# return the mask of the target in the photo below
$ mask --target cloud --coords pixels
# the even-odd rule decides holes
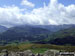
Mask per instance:
[[[24,15],[26,16],[22,18],[26,18],[28,19],[28,22],[27,23],[31,24],[35,24],[48,25],[53,24],[54,25],[67,24],[75,24],[75,5],[74,4],[66,6],[62,5],[64,4],[58,3],[58,1],[56,0],[51,0],[51,1],[48,5],[47,7],[46,4],[43,8],[41,7],[37,9],[33,9],[33,11],[31,13],[27,14]],[[22,19],[24,20],[26,19]]]
[[[19,7],[15,6],[10,6],[0,7],[0,23],[1,25],[5,25],[5,26],[9,27],[17,25],[25,24],[40,25],[53,25],[68,24],[75,24],[75,4],[67,5],[69,6],[64,6],[64,5],[60,3],[59,4],[57,0],[49,0],[51,1],[48,5],[47,7],[44,2],[44,6],[39,8],[35,8],[30,12],[28,12],[24,14],[21,12],[24,12],[24,9],[20,9]]]
[[[9,27],[12,26],[19,24],[21,24],[20,17],[22,15],[21,11],[22,13],[23,9],[21,9],[15,6],[10,6],[12,7],[8,6],[4,6],[6,7],[1,8],[3,7],[0,7],[0,25],[4,25]]]
[[[36,6],[31,2],[30,2],[27,0],[22,0],[21,5],[32,7]]]
[[[56,0],[51,0],[51,2],[47,5],[49,6],[45,6],[42,8],[34,9],[31,14],[34,14],[37,18],[36,19],[40,20],[38,19],[42,20],[38,22],[41,22],[43,25],[48,24],[52,24],[56,25],[65,24],[75,24],[75,5],[73,4],[66,6],[62,5],[64,4],[58,3],[58,1]],[[33,17],[33,16],[32,15],[32,17]]]

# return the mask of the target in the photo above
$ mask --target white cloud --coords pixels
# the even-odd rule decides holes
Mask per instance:
[[[0,25],[11,26],[18,25],[16,24],[21,24],[20,17],[22,14],[20,13],[24,10],[23,9],[19,9],[19,8],[15,6],[10,6],[12,7],[6,6],[8,7],[4,6],[6,7],[1,8],[3,7],[0,7]]]
[[[64,5],[60,3],[59,4],[57,0],[51,0],[51,1],[48,5],[47,7],[44,2],[44,7],[42,7],[35,9],[35,8],[30,12],[23,14],[22,13],[23,9],[18,8],[20,7],[15,6],[7,7],[9,6],[5,7],[1,8],[3,7],[0,7],[0,24],[3,25],[11,27],[10,26],[25,24],[41,25],[48,25],[53,24],[51,25],[55,24],[53,25],[67,24],[75,24],[75,4],[70,5],[66,6],[64,6]]]
[[[27,0],[22,0],[21,5],[32,7],[36,6],[31,2],[30,2]]]

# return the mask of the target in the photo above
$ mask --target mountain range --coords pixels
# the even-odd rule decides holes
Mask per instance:
[[[8,42],[13,41],[20,41],[18,42],[23,41],[32,41],[45,39],[48,33],[49,35],[50,31],[46,29],[37,27],[30,26],[26,26],[22,25],[23,26],[18,26],[10,28],[5,32],[4,31],[1,35],[0,33],[0,40],[3,41],[4,40]]]
[[[55,38],[54,37],[56,38],[50,41],[48,38],[48,43],[59,45],[75,45],[75,28],[68,28],[70,29],[66,29],[58,32],[52,35],[54,36],[51,38]]]
[[[75,45],[75,28],[74,27],[72,28],[73,27],[70,28],[61,30],[53,33],[47,36],[49,37],[45,39],[40,41],[34,43],[46,44],[50,44],[61,45]]]
[[[8,28],[4,26],[2,26],[0,24],[0,33],[1,33],[5,32]]]
[[[75,25],[72,24],[68,25],[64,24],[66,25],[22,25],[9,28],[4,27],[2,28],[3,30],[2,32],[0,27],[0,32],[1,30],[0,39],[0,43],[6,42],[4,43],[8,42],[12,42],[16,41],[23,42],[28,41],[32,41],[36,43],[52,44],[61,45],[67,44],[71,44],[74,45],[75,41],[75,37],[74,39],[75,35]]]

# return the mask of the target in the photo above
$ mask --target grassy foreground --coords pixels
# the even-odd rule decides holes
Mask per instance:
[[[71,51],[75,51],[75,46],[60,46],[56,45],[44,44],[20,44],[18,45],[12,45],[0,46],[0,51],[4,49],[6,49],[10,51],[21,51],[28,50],[32,50],[33,53],[43,53],[45,51],[50,49],[59,50]]]

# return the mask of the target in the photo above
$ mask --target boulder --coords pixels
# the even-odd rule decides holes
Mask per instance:
[[[36,56],[33,54],[29,54],[29,56]]]
[[[38,53],[34,56],[43,56],[43,54]]]
[[[24,53],[22,52],[17,52],[17,55],[20,56],[24,56]]]
[[[24,52],[24,56],[30,56],[28,55],[33,54],[31,50],[27,50],[25,51]]]
[[[59,55],[59,51],[57,50],[49,50],[45,51],[46,52],[42,55],[45,56],[58,56]]]
[[[0,56],[9,56],[5,53],[1,53]]]
[[[8,56],[9,52],[8,54],[8,51],[5,49],[1,51],[1,55],[0,56]]]
[[[8,56],[17,56],[19,55],[15,52],[9,52]]]
[[[49,50],[45,52],[43,56],[54,56],[54,52],[53,52]]]

